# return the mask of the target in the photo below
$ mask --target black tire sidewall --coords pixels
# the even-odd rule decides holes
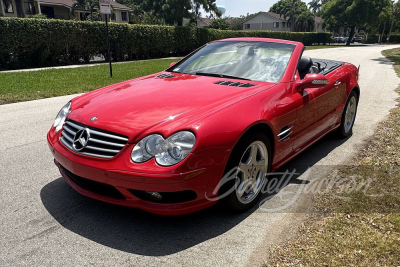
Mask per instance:
[[[231,154],[225,169],[224,175],[228,173],[234,168],[238,166],[241,159],[248,146],[254,142],[259,141],[263,142],[267,150],[268,158],[268,167],[267,172],[269,172],[271,168],[272,156],[271,146],[269,140],[265,134],[258,132],[247,134],[241,138],[241,139],[234,148]],[[222,200],[226,206],[235,211],[244,211],[249,209],[254,206],[257,202],[261,195],[261,190],[255,198],[250,202],[245,204],[239,201],[236,194],[235,179],[233,179],[221,187],[220,194],[221,195],[225,192],[235,186],[235,190],[225,197]],[[265,184],[266,177],[263,183]]]
[[[353,128],[355,121],[357,113],[358,105],[358,97],[357,93],[353,90],[349,95],[345,105],[344,108],[341,119],[341,122],[338,133],[339,133],[340,137],[344,138],[349,136],[352,135],[353,131]],[[345,130],[345,122],[346,110],[348,106],[350,101],[353,96],[355,96],[356,100],[356,105],[355,116],[350,129],[347,133]]]

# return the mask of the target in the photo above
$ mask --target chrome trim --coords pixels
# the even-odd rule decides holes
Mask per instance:
[[[64,126],[64,130],[65,130],[71,134],[71,135],[75,135],[75,133],[71,130],[68,128]]]
[[[74,142],[72,138],[70,138],[67,134],[66,135],[64,131],[60,134],[65,138],[71,143],[73,143]]]
[[[87,149],[99,151],[104,152],[114,153],[118,153],[121,151],[119,150],[114,150],[108,149],[98,148],[91,146],[86,146]]]
[[[82,127],[73,123],[69,121],[66,121],[66,124],[71,126],[76,129],[79,130],[83,129],[85,127]]]
[[[89,156],[96,157],[100,158],[109,159],[113,158],[113,156],[106,156],[98,154],[89,153],[85,152],[81,153],[79,154],[81,154]]]
[[[97,135],[109,138],[115,139],[126,142],[128,141],[128,138],[125,138],[121,137],[112,135],[104,133],[94,130],[91,129],[91,134]]]
[[[102,144],[106,145],[120,147],[122,148],[126,145],[121,144],[118,144],[104,141],[93,138],[91,138],[90,141],[93,142]]]
[[[339,81],[336,81],[335,86],[337,86],[341,84],[341,81],[337,80]]]
[[[129,139],[120,135],[111,133],[102,132],[102,130],[92,128],[76,122],[69,120],[65,122],[61,135],[60,140],[67,148],[76,153],[89,156],[106,159],[110,159],[116,156],[127,144]],[[87,141],[84,146],[80,149],[74,148],[74,143],[78,133],[82,131],[87,131],[91,133],[88,134]]]
[[[294,127],[293,126],[289,128],[277,135],[278,137],[282,137],[281,136],[286,134],[287,132],[292,131],[290,130]]]
[[[277,135],[277,136],[281,138],[277,141],[285,141],[289,139],[289,136],[294,132],[292,131],[291,131],[293,127],[294,126],[292,126],[288,128],[282,132]]]

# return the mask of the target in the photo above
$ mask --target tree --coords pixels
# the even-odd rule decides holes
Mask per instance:
[[[296,22],[296,26],[299,31],[310,32],[312,32],[314,28],[315,22],[315,17],[309,10],[303,12],[297,17]]]
[[[209,28],[224,30],[227,30],[229,28],[229,24],[227,23],[226,19],[223,19],[219,18],[214,20],[209,24]]]
[[[387,43],[388,42],[390,41],[390,37],[393,29],[393,25],[395,20],[398,16],[400,12],[400,3],[399,1],[395,3],[393,2],[391,6],[392,12],[392,16],[391,25],[387,39]]]
[[[322,5],[320,1],[321,0],[312,0],[312,1],[308,3],[309,8],[312,13],[314,14],[318,14],[320,12]]]
[[[187,18],[191,20],[195,20],[200,14],[200,8],[204,9],[205,12],[209,13],[213,16],[221,17],[222,13],[217,9],[216,0],[145,0],[141,1],[131,0],[141,7],[144,12],[151,14],[156,17],[162,21],[166,24],[170,24],[172,25],[176,23],[179,27],[183,25],[183,19]],[[120,1],[131,1],[129,0],[117,0]]]
[[[84,19],[86,20],[88,16],[86,16],[86,12],[88,12],[90,13],[90,17],[92,17],[93,12],[96,12],[99,8],[99,2],[95,0],[76,0],[72,6],[71,10],[71,14],[74,15],[76,15],[73,13],[77,10],[80,10],[84,12]]]
[[[276,3],[270,8],[270,12],[273,12],[278,14],[282,17],[284,18],[288,18],[288,23],[290,23],[291,27],[291,31],[295,31],[295,27],[296,17],[300,15],[302,13],[307,10],[307,7],[305,3],[300,0],[281,0]]]
[[[323,20],[323,26],[329,29],[334,31],[340,29],[341,27],[346,28],[350,28],[350,35],[346,44],[349,45],[354,35],[356,27],[366,24],[374,23],[374,21],[378,19],[378,16],[383,8],[389,3],[385,0],[331,0],[322,5],[321,13]]]

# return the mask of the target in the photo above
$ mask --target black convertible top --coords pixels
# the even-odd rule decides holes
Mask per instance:
[[[319,66],[319,73],[325,75],[329,73],[343,65],[344,65],[344,62],[336,61],[332,60],[320,59],[312,58],[312,60],[315,65],[316,62]]]

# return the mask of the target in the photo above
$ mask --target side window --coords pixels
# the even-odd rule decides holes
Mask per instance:
[[[3,0],[4,8],[4,12],[7,13],[14,13],[12,2],[12,0]]]

